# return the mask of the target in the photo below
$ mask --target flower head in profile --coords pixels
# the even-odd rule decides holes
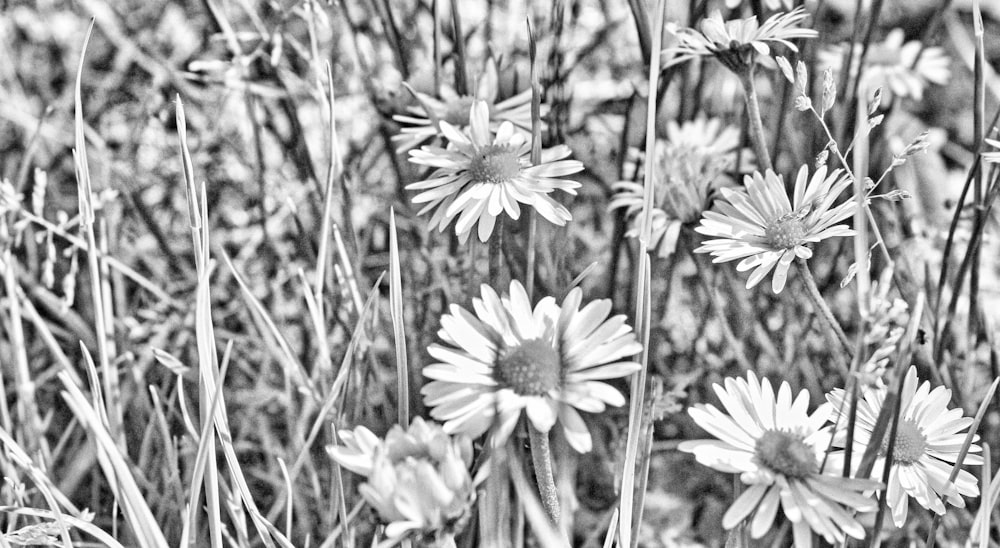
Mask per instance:
[[[498,101],[499,93],[499,81],[497,65],[493,59],[489,59],[486,63],[485,69],[476,82],[475,95],[460,95],[451,88],[446,86],[441,89],[441,97],[437,98],[421,92],[413,92],[419,104],[407,108],[408,113],[393,116],[394,120],[404,125],[398,134],[391,139],[397,144],[396,153],[402,153],[427,143],[440,135],[437,123],[444,121],[462,130],[469,126],[469,111],[476,99],[486,102],[490,114],[491,130],[496,131],[501,123],[506,121],[511,123],[515,129],[529,135],[531,130],[531,90],[527,89],[508,98]],[[542,117],[548,111],[548,105],[542,104]]]
[[[767,9],[775,11],[778,10],[789,10],[793,8],[794,4],[794,0],[764,0],[763,4]],[[731,10],[740,6],[746,0],[726,0],[726,7]]]
[[[922,99],[924,91],[928,84],[946,85],[950,78],[950,60],[945,54],[942,48],[934,46],[924,46],[918,39],[904,43],[904,31],[898,28],[889,32],[884,41],[871,45],[865,55],[864,66],[859,83],[859,95],[868,96],[878,88],[882,88],[884,97],[888,98],[894,95],[901,98],[911,98],[917,101]],[[826,47],[818,53],[819,65],[823,68],[830,68],[837,74],[841,69],[847,45]],[[856,72],[856,64],[861,56],[861,45],[857,44],[852,58],[855,68],[852,73]]]
[[[442,319],[439,335],[444,344],[433,345],[427,350],[438,362],[424,367],[423,374],[432,380],[421,389],[434,419],[444,421],[445,432],[479,436],[495,425],[494,442],[500,444],[510,435],[523,411],[533,426],[542,432],[549,432],[558,421],[569,444],[579,452],[589,452],[592,442],[588,429],[578,411],[600,413],[608,406],[622,406],[626,400],[616,389],[602,381],[625,376],[638,370],[640,365],[630,359],[642,349],[623,315],[609,317],[611,300],[596,300],[581,308],[582,292],[578,287],[571,290],[560,307],[552,297],[545,297],[532,308],[525,290],[519,282],[511,281],[509,294],[501,297],[487,285],[482,285],[482,297],[473,299],[474,314],[455,304]]]
[[[729,529],[748,519],[752,538],[761,538],[772,526],[779,508],[792,523],[795,547],[811,546],[812,532],[816,532],[831,543],[844,541],[845,536],[862,539],[866,533],[852,513],[875,509],[874,501],[862,493],[878,485],[873,482],[823,474],[821,464],[832,433],[823,427],[832,411],[829,404],[820,405],[814,412],[808,414],[809,396],[804,389],[794,399],[788,382],[782,382],[776,395],[767,378],[760,382],[752,371],[746,378],[727,378],[724,386],[714,385],[725,412],[709,404],[696,405],[688,410],[696,423],[717,439],[681,442],[680,450],[694,454],[699,463],[723,472],[740,474],[741,481],[748,486],[723,516],[722,526]]]
[[[963,433],[975,420],[964,416],[961,408],[948,409],[952,391],[942,386],[932,389],[928,381],[918,384],[916,368],[911,366],[906,373],[900,395],[901,404],[889,476],[886,480],[886,502],[891,511],[894,524],[899,528],[905,523],[909,498],[913,498],[922,506],[942,516],[946,511],[942,498],[953,506],[965,507],[963,496],[979,496],[977,478],[965,470],[960,470],[954,484],[948,480],[967,434]],[[886,397],[887,387],[867,389],[857,405],[856,425],[853,450],[858,455],[862,454],[871,440],[872,433]],[[845,405],[845,390],[836,389],[826,396],[828,400],[842,415],[837,423],[844,427],[848,423],[849,405]],[[879,473],[883,470],[888,451],[889,435],[881,443],[873,470]],[[981,465],[984,459],[978,454],[982,449],[974,443],[963,461],[963,465]],[[846,440],[846,427],[834,439],[834,446],[844,447]]]
[[[818,34],[815,30],[800,27],[809,14],[800,6],[793,11],[773,14],[761,25],[756,17],[724,21],[720,11],[716,10],[701,21],[698,30],[691,28],[677,28],[674,23],[667,27],[677,38],[677,44],[663,51],[665,67],[682,63],[697,57],[716,57],[726,66],[737,73],[754,64],[756,54],[768,59],[771,55],[771,47],[776,44],[784,45],[793,51],[798,51],[792,40],[799,38],[815,38]]]
[[[571,219],[570,212],[548,194],[558,189],[573,195],[581,183],[559,178],[581,171],[584,167],[579,161],[566,159],[572,152],[564,144],[543,150],[540,164],[532,165],[529,160],[530,144],[522,133],[516,132],[511,122],[502,122],[494,135],[491,131],[489,110],[485,102],[476,100],[471,107],[469,127],[465,132],[445,121],[440,122],[441,130],[449,143],[447,148],[428,146],[410,152],[410,162],[437,168],[428,179],[408,185],[406,189],[420,191],[413,199],[414,203],[425,204],[419,214],[434,211],[429,228],[438,227],[442,232],[454,219],[456,234],[465,243],[476,224],[479,239],[485,243],[492,233],[497,217],[503,213],[516,220],[520,215],[520,204],[531,206],[548,221],[561,226]]]
[[[826,166],[822,166],[810,177],[804,165],[797,174],[792,201],[787,196],[782,177],[769,170],[763,175],[759,172],[744,177],[745,189],[720,188],[723,199],[716,202],[717,211],[706,211],[696,231],[713,239],[705,240],[696,252],[713,254],[713,263],[718,263],[741,259],[737,266],[737,271],[753,270],[747,282],[747,289],[754,287],[773,270],[772,291],[779,294],[785,286],[789,267],[796,257],[807,259],[813,255],[808,245],[830,237],[854,235],[848,225],[836,224],[853,215],[855,201],[848,200],[837,207],[833,205],[841,193],[851,185],[851,180],[838,170],[828,173]]]
[[[469,473],[472,457],[471,440],[465,436],[450,436],[441,427],[417,417],[406,430],[398,425],[393,426],[383,440],[363,426],[340,432],[343,445],[328,446],[329,455],[340,465],[366,478],[359,490],[364,499],[376,512],[386,527],[386,536],[396,541],[406,538],[415,538],[429,545],[445,546],[464,528],[475,496],[474,485]]]
[[[731,126],[723,126],[719,119],[702,117],[682,124],[672,121],[668,122],[666,141],[656,141],[654,207],[652,211],[650,249],[658,249],[659,256],[666,257],[673,253],[682,225],[697,221],[708,206],[710,194],[718,185],[730,182],[727,172],[735,168],[739,143],[739,131]],[[621,181],[612,186],[616,192],[609,205],[610,210],[623,209],[629,221],[628,237],[637,237],[639,233],[638,218],[643,202],[643,184],[631,181]],[[636,172],[634,180],[641,180],[641,175]]]

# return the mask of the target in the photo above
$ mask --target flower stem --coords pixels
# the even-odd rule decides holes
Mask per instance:
[[[540,497],[543,506],[552,524],[558,526],[561,516],[558,492],[556,488],[552,466],[552,460],[548,434],[537,429],[531,422],[527,420],[528,424],[530,446],[533,466]]]
[[[737,72],[743,86],[745,94],[745,101],[748,118],[749,136],[756,158],[758,167],[765,171],[773,169],[764,132],[756,86],[754,80],[754,64],[750,63]]]
[[[497,218],[493,233],[489,240],[488,273],[490,286],[496,289],[500,289],[502,285],[502,274],[503,254],[502,247],[504,227],[504,218],[502,215]]]
[[[829,328],[828,335],[831,339],[831,343],[841,345],[849,357],[853,352],[852,346],[842,328],[824,299],[809,269],[805,259],[799,258],[795,263],[804,282],[809,296],[814,306],[816,313],[822,318]]]

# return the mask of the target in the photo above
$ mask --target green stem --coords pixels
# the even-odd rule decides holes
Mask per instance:
[[[739,76],[745,92],[745,101],[748,119],[749,135],[752,147],[757,158],[758,167],[764,171],[773,169],[772,163],[768,149],[762,122],[758,97],[754,80],[754,64],[745,65],[743,69],[737,72]]]
[[[502,213],[497,219],[494,231],[489,240],[489,255],[488,259],[489,277],[490,286],[497,290],[501,290],[502,280],[502,264],[503,258],[502,246],[504,227],[504,218]]]
[[[814,306],[816,312],[823,320],[829,328],[827,334],[830,338],[833,345],[839,344],[843,349],[846,356],[850,356],[853,352],[852,346],[842,328],[824,299],[809,269],[805,259],[797,258],[796,265],[806,287],[809,296]],[[846,372],[846,366],[843,371]]]
[[[550,446],[548,433],[543,433],[534,426],[531,421],[527,421],[528,425],[532,463],[542,504],[552,524],[558,527],[561,517],[560,505],[553,472]]]

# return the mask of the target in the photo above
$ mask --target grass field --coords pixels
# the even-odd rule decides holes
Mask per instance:
[[[149,0],[0,2],[0,424],[0,546],[202,547],[747,546],[997,546],[997,469],[1000,278],[995,200],[999,192],[1000,2],[880,0],[523,1],[515,0]]]

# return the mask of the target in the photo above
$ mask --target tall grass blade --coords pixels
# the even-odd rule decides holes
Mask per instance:
[[[409,423],[409,376],[405,332],[405,318],[403,308],[402,288],[399,251],[394,209],[390,208],[390,231],[389,235],[390,275],[390,313],[394,335],[397,372],[397,394],[398,420],[401,427],[406,428]]]

